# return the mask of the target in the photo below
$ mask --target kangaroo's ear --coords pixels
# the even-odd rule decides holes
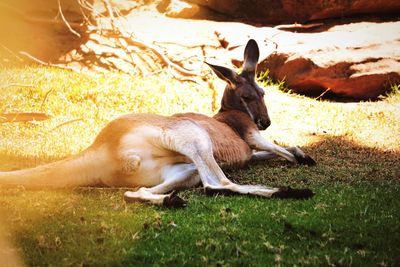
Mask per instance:
[[[232,70],[228,68],[220,66],[210,64],[206,62],[205,62],[215,73],[218,77],[224,80],[229,83],[229,84],[234,85],[236,84],[238,80],[238,76],[235,71]]]
[[[259,48],[255,40],[254,39],[250,39],[247,44],[244,51],[244,55],[243,72],[249,73],[250,74],[255,75],[259,58]]]

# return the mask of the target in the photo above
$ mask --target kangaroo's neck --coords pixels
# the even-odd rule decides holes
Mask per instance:
[[[213,118],[221,122],[226,124],[232,129],[243,139],[250,133],[254,131],[258,131],[258,130],[256,125],[247,114],[241,111],[237,110],[223,110],[221,109]]]

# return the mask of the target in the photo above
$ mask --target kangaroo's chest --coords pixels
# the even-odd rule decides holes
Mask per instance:
[[[213,145],[213,149],[214,157],[218,163],[222,168],[240,168],[244,166],[250,159],[252,154],[252,150],[247,143],[236,134],[233,130],[228,127],[221,126],[217,125],[204,125],[211,138]]]

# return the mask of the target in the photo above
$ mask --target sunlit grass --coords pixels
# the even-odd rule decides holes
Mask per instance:
[[[400,91],[393,86],[393,92],[379,102],[337,103],[313,99],[283,92],[266,81],[266,102],[273,125],[263,133],[266,138],[285,146],[299,145],[317,160],[318,165],[312,168],[301,166],[292,167],[282,160],[253,165],[246,169],[226,172],[230,178],[241,183],[259,183],[269,185],[289,185],[295,187],[311,187],[317,194],[314,199],[306,201],[287,201],[240,197],[206,197],[197,189],[183,192],[183,197],[189,201],[189,208],[177,212],[140,204],[125,205],[122,199],[123,190],[99,189],[79,189],[72,191],[26,191],[22,188],[0,190],[0,205],[4,224],[26,263],[31,266],[42,265],[70,266],[74,265],[154,265],[165,266],[188,265],[243,265],[248,266],[297,265],[396,265],[399,261],[400,225],[400,205],[398,196],[400,189]],[[174,113],[191,111],[212,115],[212,93],[209,88],[191,83],[180,83],[163,74],[139,79],[122,74],[80,74],[51,68],[28,67],[0,69],[0,113],[21,112],[43,112],[53,117],[49,120],[34,122],[13,122],[0,124],[0,171],[24,168],[66,157],[87,147],[106,123],[119,115],[132,112],[145,112],[169,115]],[[224,87],[223,82],[216,81],[220,96]]]
[[[267,75],[269,73],[264,73],[259,78],[266,85],[270,85],[266,91],[266,101],[272,122],[272,126],[264,133],[277,141],[289,145],[308,145],[313,143],[321,137],[336,136],[340,136],[358,144],[387,151],[387,150],[400,151],[400,121],[399,117],[400,109],[400,94],[399,85],[393,85],[391,91],[385,96],[380,97],[381,101],[368,101],[343,103],[324,100],[315,100],[302,96],[290,93],[283,93],[280,89],[284,89],[284,81],[279,82],[275,87]]]
[[[399,93],[393,94],[381,101],[377,102],[373,102],[369,101],[365,102],[341,103],[333,102],[326,100],[313,100],[309,98],[292,94],[286,94],[274,88],[267,89],[266,100],[272,122],[271,127],[265,132],[276,140],[291,145],[307,145],[317,141],[319,137],[336,136],[340,136],[364,146],[385,150],[400,151],[400,121],[399,117],[400,107]]]
[[[153,76],[143,79],[139,79],[122,74],[81,74],[55,69],[31,67],[22,69],[3,69],[0,73],[0,89],[0,113],[21,112],[43,112],[54,117],[50,120],[30,123],[2,123],[0,130],[0,149],[4,152],[43,159],[61,157],[78,152],[89,145],[103,126],[112,119],[120,115],[133,112],[152,113],[167,115],[179,112],[195,112],[210,113],[211,105],[211,92],[205,88],[193,85],[183,84],[171,79],[167,75]],[[60,124],[76,119],[76,121],[57,128]]]

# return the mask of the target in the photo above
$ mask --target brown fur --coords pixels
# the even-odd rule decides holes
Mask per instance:
[[[230,111],[213,118],[200,114],[193,113],[175,114],[174,117],[185,119],[191,119],[206,130],[212,140],[214,157],[220,166],[224,168],[242,167],[251,159],[252,151],[246,142],[241,138],[241,134],[228,123],[224,119],[235,115],[236,111]],[[247,116],[243,114],[245,118]]]

